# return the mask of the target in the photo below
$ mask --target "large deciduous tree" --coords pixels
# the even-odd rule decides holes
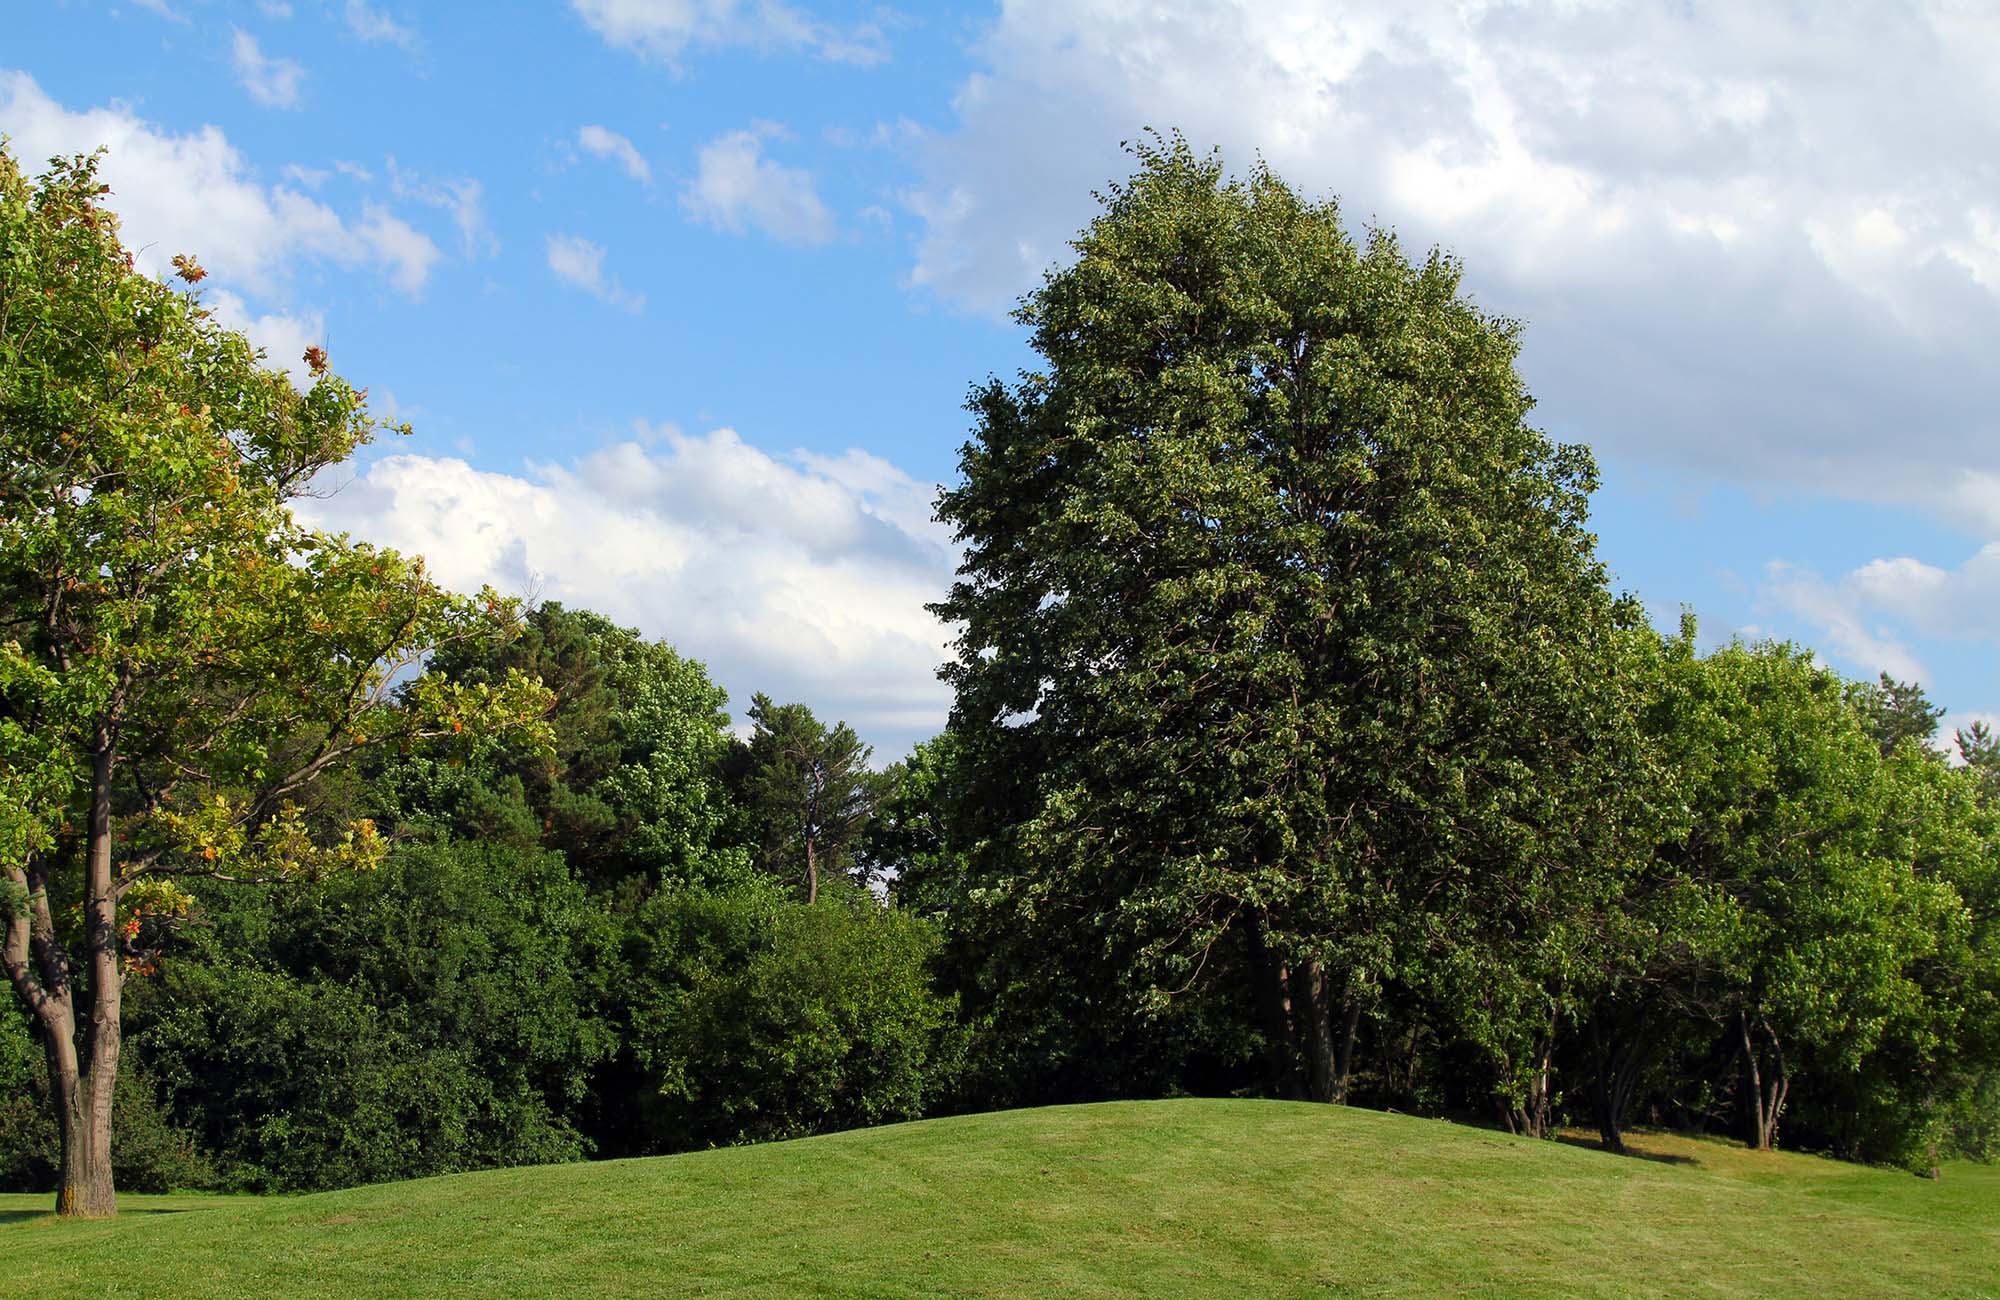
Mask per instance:
[[[1345,1099],[1357,1033],[1391,984],[1448,1002],[1453,1028],[1485,1049],[1504,1110],[1546,1117],[1548,1043],[1574,1002],[1566,986],[1587,916],[1614,896],[1635,855],[1626,776],[1639,748],[1619,664],[1620,611],[1607,593],[1584,517],[1596,471],[1584,449],[1554,445],[1526,422],[1531,402],[1514,368],[1519,329],[1467,301],[1456,261],[1438,252],[1412,261],[1387,231],[1351,238],[1333,204],[1304,200],[1262,165],[1238,182],[1176,138],[1136,146],[1140,168],[1074,243],[1077,256],[1021,305],[1042,368],[974,391],[975,434],[939,510],[967,548],[958,583],[936,611],[963,627],[947,676],[957,690],[953,725],[967,769],[1014,815],[975,846],[984,898],[1006,893],[1021,924],[1061,928],[1072,972],[1138,982],[1160,999],[1217,971],[1248,970],[1277,1091]]]
[[[360,749],[388,742],[469,735],[540,714],[547,695],[520,674],[472,689],[423,678],[397,692],[397,674],[443,643],[499,632],[512,622],[506,602],[448,595],[412,559],[299,527],[286,505],[371,435],[362,394],[326,371],[323,354],[308,353],[313,383],[300,393],[241,337],[217,326],[194,293],[135,273],[89,158],[60,160],[36,183],[0,152],[0,892],[0,960],[44,1047],[62,1143],[59,1213],[114,1214],[111,1115],[121,1042],[121,988],[130,971],[145,969],[148,928],[187,903],[174,881],[194,874],[277,880],[374,863],[380,842],[367,822],[325,827],[300,803],[317,778]],[[189,287],[204,275],[190,257],[174,260]]]

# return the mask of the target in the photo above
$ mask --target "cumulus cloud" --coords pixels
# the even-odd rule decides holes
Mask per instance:
[[[950,693],[935,677],[950,634],[923,606],[946,593],[957,563],[948,534],[928,518],[934,489],[870,453],[772,455],[725,428],[697,437],[664,427],[566,464],[536,466],[519,475],[481,471],[458,459],[398,454],[378,461],[340,491],[299,507],[307,522],[423,554],[440,581],[464,591],[485,584],[595,609],[706,662],[741,711],[756,689],[852,722],[887,757],[943,726]]]
[[[219,129],[209,126],[183,135],[163,131],[119,106],[72,112],[48,97],[26,72],[0,72],[0,124],[11,138],[11,150],[31,169],[42,159],[107,147],[100,174],[112,186],[125,240],[143,271],[164,275],[174,253],[196,253],[221,283],[260,294],[283,285],[291,268],[302,259],[322,259],[345,268],[372,267],[385,274],[396,287],[412,295],[422,289],[440,253],[433,242],[381,204],[364,204],[359,219],[344,218],[331,207],[289,186],[265,186]]]
[[[269,107],[292,109],[302,106],[301,87],[306,74],[304,68],[292,59],[267,57],[254,37],[237,28],[233,35],[232,60],[240,83],[255,100]]]
[[[775,126],[760,124],[752,129],[733,132],[706,143],[699,151],[697,176],[681,195],[684,208],[699,222],[738,234],[752,227],[783,243],[822,244],[833,236],[833,218],[818,194],[813,176],[805,170],[782,166],[763,155],[763,140],[780,134]]]
[[[635,313],[643,309],[644,298],[627,292],[620,283],[605,273],[606,252],[603,247],[579,236],[552,233],[547,239],[547,265],[559,278],[590,293],[608,304],[622,307]]]
[[[645,185],[651,185],[652,175],[649,164],[627,137],[600,125],[581,126],[578,133],[578,145],[593,156],[617,161],[631,179]]]
[[[879,23],[862,23],[843,28],[820,20],[797,7],[774,0],[575,0],[571,5],[586,24],[612,46],[629,50],[652,61],[675,66],[689,48],[740,45],[763,49],[804,52],[825,60],[867,66],[887,60],[888,48]]]
[[[975,50],[982,67],[959,87],[952,124],[913,146],[920,177],[905,198],[923,228],[909,278],[923,291],[976,312],[998,312],[1038,281],[1093,210],[1087,194],[1133,167],[1115,146],[1148,125],[1183,129],[1198,148],[1217,143],[1239,168],[1261,152],[1286,179],[1314,194],[1339,194],[1351,221],[1381,220],[1418,248],[1439,242],[1464,256],[1471,290],[1486,307],[1528,322],[1524,368],[1550,428],[1612,452],[1747,481],[1772,481],[1894,502],[1927,501],[1966,471],[2000,475],[2000,375],[1984,355],[2000,330],[2000,196],[1990,169],[1966,163],[2000,153],[2000,27],[1971,5],[1675,6],[1604,0],[1559,5],[1252,0],[1161,6],[1113,0],[1010,0]]]
[[[1908,556],[1875,559],[1830,579],[1809,568],[1780,562],[1768,565],[1759,592],[1762,604],[1813,630],[1812,644],[1837,670],[1866,681],[1881,673],[1931,688],[1934,704],[1951,705],[1950,698],[1936,694],[1940,683],[1928,656],[1948,656],[1951,644],[2000,643],[2000,541],[1983,547],[1954,568],[1942,568]],[[2000,730],[2000,714],[1955,707],[1946,712],[1931,743],[1955,762],[1961,761],[1954,733],[1979,721]]]
[[[1885,638],[1891,626],[1906,630],[1899,635],[1943,639],[2000,640],[2000,540],[1981,547],[1956,567],[1947,569],[1907,556],[1873,560],[1829,582],[1807,571],[1778,566],[1771,574],[1771,591],[1782,604],[1823,624],[1859,625],[1871,622]]]

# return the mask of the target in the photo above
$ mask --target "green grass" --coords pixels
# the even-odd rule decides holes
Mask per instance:
[[[1058,1108],[957,1118],[671,1158],[498,1171],[289,1198],[127,1197],[115,1222],[61,1222],[45,1214],[48,1197],[0,1197],[0,1294],[11,1297],[604,1296],[1108,1296],[1623,1295],[2000,1296],[2000,1169],[1953,1165],[1940,1180],[1669,1136],[1640,1136],[1646,1160],[1412,1118],[1291,1103],[1183,1100]]]

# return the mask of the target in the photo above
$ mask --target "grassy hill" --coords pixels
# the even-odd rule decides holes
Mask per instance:
[[[1954,1165],[1941,1182],[1788,1154],[1759,1155],[1725,1143],[1641,1135],[1642,1159],[1406,1117],[1276,1102],[1183,1100],[1058,1108],[946,1119],[785,1143],[659,1159],[496,1171],[292,1198],[129,1197],[117,1222],[62,1223],[45,1214],[48,1197],[0,1197],[0,1295],[28,1297],[597,1296],[1324,1296],[1426,1294],[2000,1295],[2000,1169]]]

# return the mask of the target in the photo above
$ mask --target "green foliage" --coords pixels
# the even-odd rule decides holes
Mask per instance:
[[[61,162],[34,188],[0,157],[0,221],[6,273],[0,281],[0,439],[0,686],[7,700],[0,735],[8,767],[68,774],[31,809],[14,799],[8,821],[16,842],[44,852],[60,850],[65,817],[84,803],[89,756],[109,750],[123,789],[121,883],[139,872],[240,867],[283,874],[317,865],[311,842],[256,833],[310,777],[362,746],[419,736],[478,734],[539,708],[538,692],[517,676],[465,690],[414,691],[405,710],[374,707],[397,671],[438,646],[492,634],[507,615],[504,601],[450,597],[425,576],[421,560],[300,528],[285,504],[374,435],[360,392],[328,372],[299,394],[239,336],[216,326],[197,298],[132,272],[88,158]]]
[[[93,158],[60,159],[35,183],[0,149],[0,773],[0,958],[19,1003],[35,1017],[64,1138],[61,1206],[73,1214],[115,1214],[110,1152],[125,977],[151,969],[149,929],[187,909],[186,878],[219,876],[287,882],[376,865],[384,848],[370,821],[318,825],[301,802],[320,775],[369,748],[427,742],[456,747],[516,725],[537,744],[548,693],[518,673],[470,686],[424,677],[390,698],[397,674],[445,645],[506,635],[515,609],[489,591],[474,599],[444,592],[413,558],[301,527],[287,505],[374,435],[362,393],[329,372],[318,348],[309,353],[312,386],[300,393],[240,336],[218,326],[192,287],[205,276],[191,256],[173,259],[186,292],[137,274],[103,202]]]
[[[927,882],[962,871],[959,823],[963,816],[952,803],[963,790],[955,737],[948,732],[917,744],[908,757],[893,764],[882,773],[876,807],[862,834],[855,853],[868,877],[885,881],[900,904],[925,910]]]
[[[1607,590],[1586,523],[1593,463],[1530,426],[1515,324],[1472,306],[1450,256],[1409,257],[1387,231],[1351,236],[1336,207],[1158,137],[1021,312],[1042,368],[975,389],[962,480],[939,500],[967,558],[939,614],[959,625],[951,728],[879,775],[853,728],[757,694],[741,743],[703,666],[590,612],[446,594],[412,558],[299,528],[286,503],[375,433],[360,394],[313,357],[304,393],[210,320],[185,257],[178,289],[133,274],[87,158],[31,183],[0,157],[0,953],[27,1019],[0,1018],[0,1182],[70,1187],[81,1118],[116,1111],[115,1176],[128,1187],[324,1188],[470,1169],[791,1137],[972,1107],[1189,1091],[1252,1091],[1490,1113],[1536,1136],[1590,1113],[1611,1146],[1631,1112],[1745,1130],[1928,1172],[1956,1152],[1993,1153],[2000,1059],[2000,742],[1980,723],[1957,735],[1963,770],[1926,747],[1941,712],[1911,683],[1846,684],[1787,644],[1696,652],[1692,622],[1665,639]],[[129,996],[135,1069],[118,1073],[122,996]]]
[[[233,1178],[246,1186],[318,1189],[495,1165],[578,1159],[591,1150],[577,1123],[593,1071],[617,1045],[601,1009],[616,934],[609,920],[555,854],[448,844],[394,853],[378,873],[330,882],[320,890],[279,899],[249,892],[217,896],[201,913],[195,951],[167,959],[163,976],[134,1009],[135,1033],[152,1073]]]
[[[1856,698],[1869,698],[1816,665],[1809,654],[1786,645],[1728,646],[1702,659],[1693,654],[1691,625],[1665,650],[1647,720],[1683,809],[1682,824],[1633,887],[1616,931],[1621,961],[1593,1027],[1614,1054],[1646,1051],[1637,1036],[1672,1037],[1675,1023],[1708,1026],[1720,1039],[1705,1061],[1668,1054],[1662,1065],[1669,1075],[1707,1075],[1745,1114],[1753,1140],[1773,1142],[1781,1116],[1790,1115],[1807,1141],[1850,1155],[1929,1168],[1947,1150],[1951,1117],[1996,1063],[1990,1009],[1996,968],[1982,947],[1993,925],[1994,818],[1981,808],[1976,780],[1902,734],[1890,740]]]
[[[1979,782],[1983,798],[1990,803],[2000,799],[2000,737],[1983,721],[1975,721],[1967,728],[1954,731],[1954,742],[1965,765]]]
[[[748,865],[718,768],[728,746],[726,694],[709,681],[703,666],[594,614],[550,602],[532,610],[519,637],[507,642],[448,646],[432,659],[424,678],[475,687],[520,674],[541,681],[554,695],[550,716],[553,757],[507,736],[496,737],[468,760],[422,749],[385,757],[374,773],[373,794],[386,823],[522,847],[541,846],[559,851],[586,879],[605,886],[635,875],[656,882],[712,883],[738,877]]]
[[[804,703],[777,705],[760,692],[749,711],[754,733],[730,758],[735,784],[754,835],[758,866],[776,879],[803,886],[808,902],[816,898],[822,878],[859,874],[856,849],[885,784],[867,765],[871,751],[844,721],[828,729]]]
[[[1907,740],[1922,744],[1931,740],[1945,709],[1931,705],[1920,684],[1897,682],[1884,671],[1876,683],[1858,682],[1846,685],[1847,698],[1861,720],[1863,726],[1885,757]]]
[[[953,722],[974,781],[1013,817],[974,842],[979,885],[1079,979],[1136,982],[1156,1003],[1229,968],[1215,959],[1232,928],[1258,926],[1272,984],[1286,966],[1314,973],[1293,1028],[1323,1090],[1333,1023],[1402,982],[1433,986],[1501,1058],[1502,1088],[1513,1087],[1515,1043],[1542,1034],[1565,1000],[1566,917],[1604,905],[1640,842],[1625,811],[1636,744],[1616,677],[1618,612],[1605,592],[1584,515],[1596,471],[1582,448],[1554,446],[1525,422],[1530,402],[1513,367],[1519,331],[1461,297],[1459,265],[1441,253],[1411,261],[1386,231],[1352,241],[1333,204],[1307,202],[1261,165],[1239,182],[1177,139],[1134,147],[1141,166],[1075,243],[1078,255],[1021,306],[1044,370],[974,391],[975,436],[939,509],[967,547],[959,582],[937,612],[964,627],[948,676],[958,692]],[[1475,1010],[1465,997],[1519,971],[1524,982]]]
[[[634,1045],[656,1091],[659,1141],[669,1149],[792,1136],[917,1117],[954,1086],[958,1043],[952,1002],[931,992],[927,964],[937,945],[932,927],[907,913],[881,907],[863,891],[836,885],[815,906],[788,901],[768,886],[744,887],[726,893],[666,892],[649,901],[639,915],[638,995],[633,1016]]]
[[[56,1188],[61,1159],[61,1143],[51,1101],[46,1067],[25,1017],[12,1008],[0,1011],[0,1191],[47,1192]],[[114,1126],[119,1141],[112,1158],[119,1187],[136,1192],[161,1193],[214,1186],[217,1176],[192,1133],[173,1124],[149,1080],[129,1069],[119,1077],[114,1102]]]

